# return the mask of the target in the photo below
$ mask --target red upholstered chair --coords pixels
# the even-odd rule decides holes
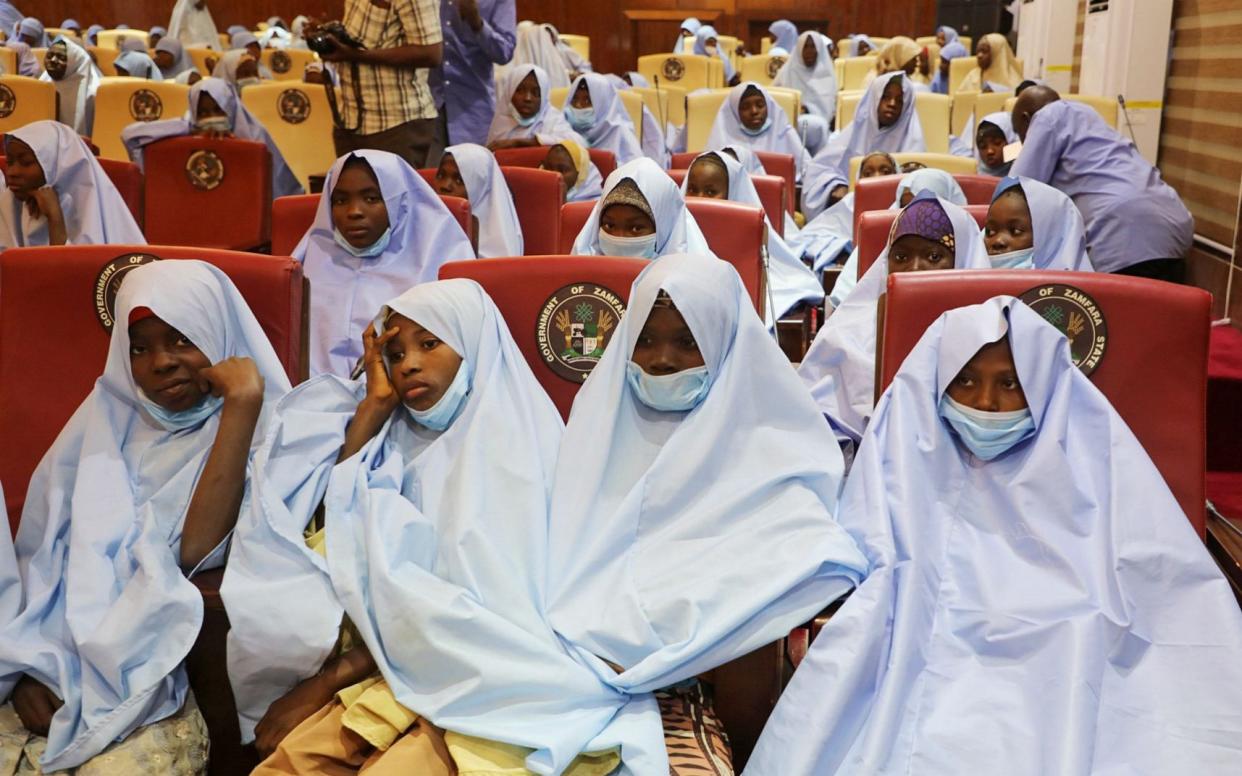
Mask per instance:
[[[864,212],[889,209],[896,197],[896,191],[903,175],[892,175],[861,179],[856,183],[854,191],[854,214],[855,236],[857,240],[859,219]],[[1000,179],[993,176],[973,174],[954,174],[954,178],[961,188],[969,205],[989,205],[994,191]]]
[[[561,335],[554,321],[558,312],[577,294],[581,294],[597,305],[603,297],[595,292],[606,292],[623,306],[628,303],[630,289],[636,277],[648,264],[646,260],[614,257],[546,256],[535,260],[520,258],[505,258],[450,262],[441,267],[440,278],[470,278],[480,283],[496,303],[518,345],[534,373],[563,416],[567,418],[575,396],[589,371],[573,371],[561,361],[556,352],[544,352],[539,343],[541,328],[553,338]]]
[[[557,172],[526,167],[502,167],[502,172],[512,195],[523,235],[524,255],[552,255],[559,250],[561,235],[560,206],[564,199],[564,178]]]
[[[100,271],[110,261],[143,252],[166,259],[201,259],[220,267],[230,276],[262,325],[291,379],[296,382],[304,373],[305,297],[301,265],[287,258],[186,247],[105,245],[19,248],[0,253],[0,440],[0,481],[4,482],[10,526],[17,527],[32,471],[76,408],[91,390],[105,363],[109,337],[96,313],[94,301]],[[205,602],[203,627],[186,663],[192,686],[211,735],[211,773],[246,773],[256,764],[241,746],[235,705],[227,678],[224,652],[228,621],[218,594],[222,569],[195,576]]]
[[[767,175],[779,177],[785,179],[785,206],[790,214],[794,213],[796,208],[796,168],[793,155],[755,151],[755,155],[763,165]],[[687,169],[699,153],[673,153],[671,160],[671,169]],[[772,219],[774,226],[777,219]]]
[[[142,171],[136,164],[96,157],[105,173],[116,187],[141,229],[143,223],[143,178]],[[7,158],[0,154],[0,173],[7,174]],[[0,135],[1,143],[4,135]]]
[[[1107,327],[1107,347],[1090,380],[1104,393],[1148,452],[1200,536],[1204,534],[1205,504],[1207,358],[1212,296],[1203,290],[1151,280],[1099,273],[1021,270],[972,270],[956,272],[905,273],[889,277],[878,345],[878,383],[882,391],[891,382],[900,365],[930,324],[947,310],[979,303],[1000,294],[1019,296],[1032,288],[1053,284],[1071,285],[1095,299]]]
[[[281,197],[276,199],[272,206],[272,255],[289,256],[313,223],[320,197],[319,193]],[[471,213],[468,201],[462,198],[441,196],[442,200],[467,234],[471,234]]]
[[[861,278],[878,257],[886,245],[888,236],[899,212],[886,209],[866,212],[859,221],[857,247],[859,254],[858,277]],[[973,216],[980,227],[985,223],[988,205],[969,205],[964,209]]]
[[[765,290],[761,251],[765,243],[765,228],[762,209],[734,202],[708,199],[692,198],[686,203],[704,234],[712,251],[720,258],[733,264],[741,277],[758,311],[763,309]],[[595,202],[566,203],[562,208],[562,253],[569,254],[577,236],[589,218]]]
[[[536,146],[531,147],[504,149],[493,152],[497,162],[503,167],[537,167],[542,163],[548,152],[549,146]],[[618,166],[615,154],[609,151],[597,149],[588,149],[590,159],[605,180]]]
[[[207,248],[250,250],[267,246],[270,242],[271,218],[271,156],[265,145],[254,141],[187,136],[167,139],[152,144],[144,151],[145,187],[145,233],[150,243],[200,246]]]
[[[784,233],[785,217],[784,205],[785,197],[785,180],[777,176],[763,175],[750,175],[751,180],[755,187],[766,215],[774,230],[783,237]],[[688,169],[671,169],[667,171],[671,178],[681,187],[688,173]]]

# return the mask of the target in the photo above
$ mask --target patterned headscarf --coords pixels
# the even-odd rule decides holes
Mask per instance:
[[[913,235],[944,245],[951,251],[955,251],[955,241],[953,224],[944,209],[934,197],[925,199],[916,199],[905,208],[895,221],[889,244],[904,236]]]

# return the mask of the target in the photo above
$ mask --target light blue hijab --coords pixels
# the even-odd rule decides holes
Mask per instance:
[[[15,545],[25,593],[21,613],[0,632],[0,696],[7,696],[23,673],[33,677],[65,701],[53,717],[40,767],[46,772],[76,767],[140,727],[170,716],[184,705],[188,689],[183,660],[200,632],[203,597],[186,576],[223,562],[224,542],[194,570],[179,567],[179,548],[186,511],[219,427],[219,410],[194,427],[169,432],[149,415],[130,368],[128,321],[133,310],[145,307],[189,338],[214,364],[231,357],[253,358],[264,381],[264,408],[254,439],[261,439],[267,411],[290,387],[284,368],[242,297],[222,270],[198,261],[166,260],[130,271],[116,298],[114,326],[103,374],[44,456],[31,479]]]
[[[877,54],[879,48],[867,34],[854,34],[849,36],[850,43],[847,56],[851,57],[864,56],[864,54],[859,54],[859,43],[864,42],[868,45],[869,49],[866,56],[873,56]]]
[[[915,90],[913,82],[902,72],[880,75],[868,87],[857,108],[852,122],[825,146],[813,159],[806,174],[806,186],[815,198],[832,171],[849,177],[851,159],[880,151],[892,153],[913,152],[925,152],[927,148],[915,104]],[[877,110],[886,85],[899,78],[903,94],[902,112],[894,123],[887,127],[880,127]]]
[[[999,181],[992,197],[992,202],[1011,189],[1020,188],[1030,212],[1034,242],[1034,269],[1052,270],[1094,271],[1086,250],[1084,222],[1080,213],[1069,197],[1051,186],[1029,178],[1010,178]]]
[[[574,242],[571,253],[575,255],[602,255],[599,240],[600,219],[609,195],[624,180],[632,180],[649,205],[656,224],[656,256],[683,252],[711,253],[706,238],[686,205],[680,189],[663,169],[647,157],[641,157],[615,169],[604,182],[603,193]]]
[[[698,30],[704,25],[695,17],[689,17],[680,25],[678,38],[673,48],[673,54],[682,54],[686,53],[684,49],[686,38],[680,35],[681,30],[688,31],[693,35],[697,35]]]
[[[1096,774],[1230,774],[1242,755],[1242,725],[1237,688],[1242,685],[1242,616],[1229,586],[1142,446],[1100,391],[1071,363],[1066,337],[1016,299],[999,296],[983,304],[947,312],[928,329],[877,406],[842,496],[841,522],[865,550],[872,572],[819,635],[783,694],[747,766],[746,774],[880,775],[917,773]],[[947,385],[981,346],[1006,336],[1037,428],[1034,435],[986,464],[966,452],[937,410]]]
[[[696,33],[692,54],[708,57],[705,44],[709,39],[716,38],[717,42],[716,56],[722,61],[724,70],[724,81],[727,85],[735,74],[731,59],[723,49],[719,40],[717,31],[711,25],[702,25]]]
[[[768,31],[773,37],[773,46],[781,48],[791,55],[800,52],[795,51],[797,45],[798,31],[794,23],[786,19],[779,19],[769,26]]]
[[[627,109],[619,96],[617,87],[606,76],[595,73],[587,73],[580,76],[571,83],[565,102],[564,111],[568,123],[573,96],[581,84],[586,84],[594,112],[595,121],[587,130],[578,132],[587,142],[589,148],[614,152],[618,164],[623,164],[643,155],[643,149],[639,142],[635,127]]]

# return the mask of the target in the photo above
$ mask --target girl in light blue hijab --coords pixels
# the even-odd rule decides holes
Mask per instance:
[[[1022,269],[1094,271],[1086,250],[1084,224],[1081,214],[1068,196],[1052,187],[1029,178],[1004,178],[996,187],[982,235],[994,268]]]
[[[841,521],[867,554],[871,573],[820,633],[778,703],[748,764],[746,774],[873,775],[920,773],[1092,774],[1230,774],[1242,755],[1242,722],[1236,688],[1242,685],[1242,615],[1229,585],[1143,447],[1102,393],[1072,362],[1067,337],[1017,299],[998,297],[941,315],[909,354],[877,407],[842,495]]]
[[[773,47],[782,49],[789,55],[795,55],[799,35],[796,25],[787,19],[779,19],[771,24],[768,29],[773,38]]]
[[[689,17],[682,22],[679,31],[679,36],[673,48],[673,54],[685,54],[687,41],[691,41],[691,48],[699,29],[704,25],[696,17]]]
[[[250,494],[246,469],[252,445],[262,439],[269,408],[290,388],[286,373],[256,319],[228,277],[211,265],[187,259],[154,262],[128,272],[115,300],[115,320],[103,374],[42,459],[31,479],[15,545],[25,595],[20,613],[0,630],[0,697],[10,697],[24,726],[4,730],[5,761],[17,764],[22,746],[36,735],[48,737],[37,765],[45,773],[92,764],[92,768],[151,774],[201,774],[208,744],[202,718],[191,700],[183,660],[199,634],[203,611],[202,594],[189,579],[202,570],[222,565],[231,529]],[[25,757],[41,748],[31,739]]]
[[[594,73],[586,73],[575,79],[570,86],[563,112],[568,123],[588,143],[589,147],[613,152],[619,165],[644,155],[631,117],[620,97],[617,89],[606,76]]]
[[[719,58],[723,64],[724,72],[724,83],[731,86],[736,75],[729,54],[720,48],[717,31],[711,25],[703,25],[696,33],[692,54]]]

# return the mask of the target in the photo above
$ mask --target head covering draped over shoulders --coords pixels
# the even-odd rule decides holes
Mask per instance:
[[[686,206],[681,191],[664,170],[647,158],[641,157],[614,170],[604,183],[602,196],[574,242],[572,253],[576,255],[603,255],[599,243],[600,218],[609,196],[622,182],[630,181],[647,203],[656,227],[656,256],[691,251],[710,254],[706,239]]]
[[[361,335],[381,303],[416,284],[435,280],[441,265],[448,261],[476,258],[466,234],[441,200],[417,172],[396,154],[364,149],[339,158],[329,172],[314,222],[292,254],[301,262],[313,288],[310,329],[310,371],[312,375],[328,373],[348,377],[362,353]],[[330,198],[345,165],[351,158],[366,161],[377,181],[388,212],[390,239],[384,251],[373,258],[358,258],[337,245]]]
[[[201,47],[220,50],[218,31],[209,8],[205,3],[199,8],[199,0],[177,0],[172,12],[168,27],[168,36],[175,38],[188,47]]]
[[[542,145],[553,145],[563,140],[585,141],[572,129],[562,113],[550,105],[551,85],[547,71],[536,65],[512,65],[505,74],[502,85],[497,91],[497,106],[488,134],[488,143],[498,140],[534,138]],[[532,120],[524,124],[511,99],[522,81],[532,73],[535,77],[541,93],[541,103]]]
[[[988,33],[976,45],[976,52],[982,43],[987,43],[991,51],[992,59],[991,64],[985,71],[977,67],[968,74],[965,80],[959,87],[959,91],[978,91],[986,87],[994,91],[1002,91],[1012,89],[1022,82],[1023,78],[1022,70],[1006,37],[998,33]]]
[[[828,52],[828,39],[819,33],[808,31],[799,36],[794,49],[775,77],[772,85],[797,90],[802,94],[802,104],[809,113],[830,120],[835,116],[838,87],[834,62]],[[817,54],[815,65],[809,68],[804,64],[801,53],[808,41],[812,42]]]
[[[43,170],[47,185],[57,192],[70,245],[104,244],[143,245],[146,241],[128,206],[93,154],[74,130],[58,122],[46,120],[31,123],[6,133],[6,146],[16,139],[30,146]],[[0,191],[0,248],[48,245],[47,222],[45,218],[33,219],[26,205],[19,200],[6,188]]]
[[[794,156],[796,172],[801,177],[807,158],[803,145],[796,128],[791,125],[788,115],[765,88],[754,82],[747,81],[732,87],[717,115],[707,142],[708,148],[719,148],[729,145],[740,145],[748,147],[753,151],[760,151],[787,154]],[[740,113],[740,103],[749,90],[755,90],[762,96],[766,104],[768,114],[767,123],[754,134],[742,124]]]
[[[95,95],[103,77],[86,50],[68,37],[61,35],[52,44],[57,46],[65,45],[67,62],[64,76],[58,81],[45,72],[40,76],[40,80],[51,82],[57,91],[59,107],[59,121],[73,128],[78,134],[89,136],[93,129]]]
[[[523,256],[523,236],[511,193],[495,157],[484,147],[474,144],[459,144],[445,148],[445,155],[452,155],[465,185],[473,216],[479,220],[478,253],[479,258]]]
[[[701,56],[710,56],[707,51],[707,41],[716,39],[716,47],[715,56],[720,59],[723,65],[725,83],[731,82],[735,73],[729,53],[725,52],[719,40],[717,31],[711,25],[702,25],[696,33],[692,53]]]
[[[1003,178],[998,184],[992,198],[993,203],[1005,192],[1018,189],[1024,197],[1031,216],[1035,269],[1054,270],[1094,271],[1086,251],[1085,228],[1081,214],[1068,196],[1054,188],[1032,178]]]
[[[289,388],[289,380],[265,333],[228,277],[210,264],[166,259],[127,272],[115,302],[115,321],[103,374],[42,459],[31,480],[16,542],[26,596],[22,614],[0,631],[0,689],[6,696],[22,673],[37,679],[65,701],[54,716],[41,766],[50,772],[75,767],[138,728],[172,715],[183,706],[189,689],[182,661],[199,634],[202,617],[202,597],[179,564],[183,524],[203,466],[219,430],[221,409],[189,427],[170,432],[150,415],[131,371],[128,322],[132,311],[144,307],[188,338],[214,364],[234,356],[253,359],[264,382],[264,407],[254,439],[261,440],[268,410]],[[199,568],[223,563],[223,543]]]
[[[786,19],[779,19],[769,26],[768,31],[773,37],[773,46],[782,48],[795,55],[799,36],[796,24]]]
[[[588,150],[583,146],[571,140],[565,140],[558,143],[569,155],[576,169],[578,176],[573,188],[566,193],[566,202],[573,202],[597,199],[602,195],[603,180],[598,168],[592,163]]]
[[[696,17],[689,17],[683,21],[679,29],[679,35],[673,49],[673,54],[683,54],[687,53],[684,48],[686,39],[680,34],[683,30],[691,33],[690,41],[694,41],[693,37],[703,25]]]
[[[606,76],[594,73],[587,73],[580,76],[571,84],[566,99],[564,112],[568,122],[574,94],[584,83],[588,91],[594,113],[594,122],[588,129],[578,131],[591,148],[612,151],[621,165],[644,154],[630,115],[618,93],[617,89]]]
[[[982,773],[1004,761],[1008,774],[1039,776],[1052,762],[1060,773],[1228,773],[1239,758],[1242,727],[1235,688],[1242,684],[1242,618],[1228,584],[1140,443],[1102,393],[1071,362],[1067,337],[1018,300],[999,296],[979,305],[949,311],[932,324],[910,352],[876,409],[842,495],[841,522],[866,553],[872,571],[816,639],[768,722],[748,766],[758,773],[848,774],[865,761],[868,774],[902,774],[916,761],[925,773]],[[986,463],[968,453],[938,409],[948,385],[982,346],[1006,338],[1036,428],[1033,435]]]
[[[129,76],[162,82],[163,78],[160,70],[145,50],[128,50],[121,53],[114,62],[115,66],[124,69]]]
[[[165,79],[173,79],[182,73],[195,67],[189,56],[185,51],[182,42],[170,36],[164,36],[154,47],[155,52],[165,52],[173,56],[173,64],[167,69],[162,70],[162,74]]]
[[[544,25],[534,25],[518,31],[516,46],[509,67],[509,72],[524,70],[528,65],[540,68],[544,74],[541,81],[546,81],[549,88],[565,88],[569,86],[570,76],[560,51]],[[549,96],[545,87],[545,100]],[[514,87],[520,79],[512,82]]]

